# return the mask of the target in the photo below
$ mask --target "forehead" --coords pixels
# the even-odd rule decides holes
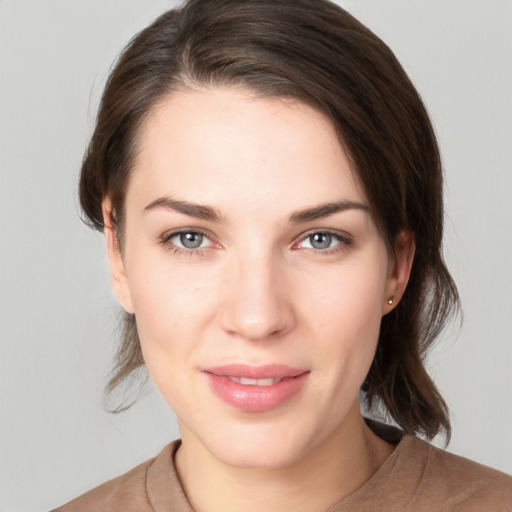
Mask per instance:
[[[140,129],[134,171],[128,190],[127,203],[135,190],[139,198],[149,203],[157,195],[167,194],[223,207],[240,205],[260,207],[262,202],[286,204],[292,202],[307,204],[339,199],[362,200],[364,196],[357,184],[348,159],[329,120],[317,110],[301,102],[284,99],[258,97],[245,90],[230,88],[216,88],[175,92],[156,105],[146,118]]]

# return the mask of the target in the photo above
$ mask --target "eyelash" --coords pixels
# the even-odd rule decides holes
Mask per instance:
[[[203,255],[203,248],[186,248],[180,247],[171,242],[172,239],[180,235],[185,234],[195,234],[203,236],[206,239],[210,241],[210,245],[206,247],[208,247],[216,245],[212,243],[210,238],[207,233],[199,229],[184,228],[184,229],[177,230],[163,235],[160,242],[162,246],[169,250],[174,254],[192,257],[193,256],[197,256],[199,257]]]
[[[297,247],[301,243],[309,239],[315,235],[326,235],[332,237],[339,242],[333,247],[327,248],[323,250],[312,248],[302,248],[316,255],[323,256],[334,254],[344,250],[351,246],[353,242],[352,238],[347,234],[329,230],[314,230],[302,235],[299,241],[293,244],[293,247]],[[160,241],[161,245],[170,250],[176,255],[193,256],[202,257],[204,252],[202,248],[186,248],[180,247],[170,241],[181,234],[195,234],[200,235],[210,241],[210,245],[205,247],[215,246],[207,233],[199,229],[184,228],[163,235]]]
[[[300,240],[293,245],[295,246],[309,239],[315,235],[326,235],[332,237],[339,242],[333,247],[327,248],[323,250],[312,248],[303,248],[318,256],[325,256],[335,254],[345,250],[351,246],[354,240],[347,234],[329,230],[313,230],[301,236]]]

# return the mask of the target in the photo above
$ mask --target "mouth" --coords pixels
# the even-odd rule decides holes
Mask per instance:
[[[203,374],[207,377],[210,388],[216,396],[232,407],[247,412],[266,412],[282,406],[300,393],[307,381],[310,371],[283,365],[250,366],[246,365],[228,365],[203,370]]]
[[[271,386],[278,383],[284,379],[265,378],[259,379],[254,379],[241,377],[227,376],[228,379],[239,384],[249,386]]]

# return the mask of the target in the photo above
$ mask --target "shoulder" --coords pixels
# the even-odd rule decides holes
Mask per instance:
[[[122,475],[106,482],[52,511],[53,512],[83,512],[93,510],[97,512],[148,512],[153,511],[147,489],[147,477],[153,465],[162,459],[171,458],[174,442],[162,449],[158,457],[148,460]]]
[[[95,510],[99,512],[106,511],[122,510],[127,512],[132,511],[138,511],[143,512],[152,510],[147,498],[145,488],[145,482],[147,470],[154,460],[151,459],[133,469],[125,474],[106,482],[99,486],[74,499],[65,505],[56,509],[51,512],[78,512]]]
[[[389,511],[426,512],[512,512],[512,477],[501,472],[438,448],[419,438],[408,435],[394,427],[369,421],[370,428],[380,437],[395,446],[395,450],[365,485],[334,507],[328,512],[355,511],[376,512]]]
[[[408,471],[413,479],[412,483],[415,489],[414,498],[419,504],[425,502],[432,501],[433,497],[439,503],[440,510],[453,511],[491,510],[496,511],[512,511],[512,477],[499,471],[445,451],[417,438],[406,436],[402,442],[402,471]]]

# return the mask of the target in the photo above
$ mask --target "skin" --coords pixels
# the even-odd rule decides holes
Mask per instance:
[[[381,318],[395,306],[406,287],[415,248],[410,234],[401,232],[392,258],[367,209],[368,204],[331,124],[323,115],[305,104],[288,100],[259,98],[242,89],[226,88],[174,92],[152,110],[141,127],[135,167],[127,190],[124,247],[119,250],[111,224],[109,199],[104,200],[105,231],[114,291],[125,310],[135,314],[146,366],[159,391],[178,417],[183,442],[175,463],[188,498],[197,511],[323,510],[364,484],[394,449],[368,430],[359,410],[358,393],[374,356]],[[224,402],[210,389],[203,369],[233,363],[254,365],[284,364],[310,371],[299,393],[278,408],[263,412],[246,412]],[[317,218],[289,220],[299,211],[342,201],[360,205]],[[205,219],[169,208],[168,199],[212,207],[220,219]],[[186,249],[175,231],[183,229],[204,234],[199,249]],[[332,233],[328,248],[317,248],[311,234]]]

